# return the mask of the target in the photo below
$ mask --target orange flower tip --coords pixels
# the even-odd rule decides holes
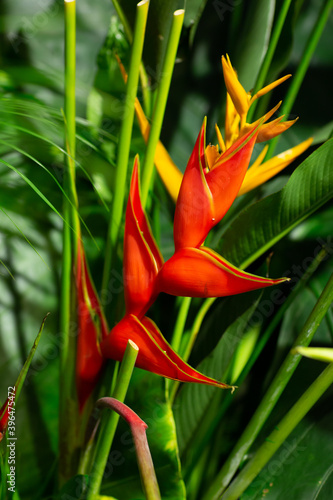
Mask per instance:
[[[238,389],[238,386],[230,386],[231,390],[231,394],[233,394],[236,389]]]

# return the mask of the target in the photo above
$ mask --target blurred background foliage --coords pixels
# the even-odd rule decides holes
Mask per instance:
[[[62,193],[64,128],[63,123],[63,3],[57,0],[1,0],[0,5],[0,117],[0,239],[1,314],[0,319],[0,400],[5,399],[8,385],[13,384],[46,312],[51,312],[17,410],[18,456],[18,487],[22,498],[38,498],[53,489],[57,454],[59,315]],[[165,116],[161,138],[176,164],[183,172],[204,116],[208,116],[207,141],[215,143],[214,124],[224,125],[225,90],[220,59],[222,54],[228,53],[246,90],[253,87],[265,53],[272,27],[283,2],[270,0],[233,1],[187,0],[184,26]],[[83,235],[95,283],[100,286],[108,208],[111,200],[117,144],[125,89],[114,55],[118,51],[126,67],[129,57],[129,43],[110,0],[78,0],[77,7],[77,156],[80,214],[88,229]],[[187,445],[200,442],[203,413],[219,408],[224,397],[213,388],[191,385],[182,388],[174,408],[181,458],[186,467],[196,469],[188,485],[188,498],[199,499],[253,411],[280,361],[296,337],[332,270],[332,204],[325,204],[315,215],[300,224],[275,246],[269,272],[273,277],[289,273],[297,282],[320,246],[328,244],[328,257],[292,302],[250,375],[235,396],[232,409],[215,429],[217,442],[224,443],[219,449],[211,443],[203,447],[202,458],[193,464]],[[332,38],[333,20],[330,16],[292,110],[291,118],[299,115],[300,119],[279,141],[277,151],[283,151],[312,135],[315,139],[312,150],[328,138],[333,128],[332,111],[333,49]],[[304,496],[295,490],[295,479],[310,474],[315,462],[323,477],[331,464],[317,460],[329,454],[328,447],[332,450],[331,400],[327,397],[316,412],[311,413],[294,433],[301,450],[298,459],[287,464],[288,478],[272,473],[268,466],[245,495],[246,499],[261,498],[264,483],[275,483],[277,494],[270,494],[268,498],[315,498],[311,485]],[[259,310],[258,334],[262,333],[281,305],[278,301],[267,314],[261,304],[271,303],[269,290],[259,299],[251,295],[218,300],[203,322],[190,362],[211,376],[220,377],[230,369],[230,345],[219,344],[222,333],[233,329],[238,316]],[[143,419],[149,419],[153,411],[142,392],[159,402],[161,410],[152,423],[152,452],[166,499],[182,499],[184,494],[183,485],[179,476],[173,419],[164,401],[163,380],[138,370],[128,400]],[[292,3],[270,70],[268,81],[295,71],[322,3],[314,0],[297,0]],[[173,10],[184,6],[182,0],[151,0],[144,54],[144,61],[151,88],[156,89]],[[124,499],[142,498],[132,450],[120,440],[125,430],[121,426],[115,448],[122,451],[125,465],[115,465],[105,487],[105,493]],[[165,258],[173,253],[172,227],[173,205],[157,177],[150,212],[154,230]],[[216,249],[238,210],[282,188],[303,157],[273,180],[237,201],[213,239]],[[304,359],[267,426],[271,427],[320,370],[319,363]],[[154,306],[152,314],[169,340],[178,306],[174,297],[161,296]],[[121,260],[119,254],[114,290],[105,303],[107,316],[120,317],[122,304]],[[333,317],[331,311],[316,334],[314,345],[332,345]],[[288,81],[264,99],[257,112],[283,98],[288,87]],[[144,146],[138,127],[135,123],[131,151],[130,165],[136,153],[143,154]],[[134,0],[120,2],[130,29],[133,25]],[[201,302],[194,299],[186,328],[187,333]],[[264,274],[267,269],[264,256],[249,269]],[[327,484],[318,499],[330,498]],[[166,443],[174,449],[167,460],[165,452]],[[282,289],[285,299],[293,290],[284,285]],[[209,468],[204,472],[204,459],[212,457]],[[126,497],[122,495],[124,481],[128,486]]]

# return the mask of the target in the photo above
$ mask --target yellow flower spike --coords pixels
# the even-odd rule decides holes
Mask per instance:
[[[225,145],[227,149],[236,141],[239,135],[239,127],[240,117],[236,109],[232,100],[231,96],[227,92],[226,103],[225,129]]]
[[[266,94],[282,83],[286,80],[290,78],[293,75],[289,74],[287,75],[286,75],[266,86],[260,90],[255,94],[251,97],[249,105],[250,107],[253,102],[253,101]]]
[[[206,159],[208,166],[209,170],[211,170],[212,169],[214,164],[217,160],[219,158],[220,154],[219,150],[218,145],[215,146],[210,144],[206,147],[205,151]]]
[[[220,149],[222,153],[226,150],[226,147],[223,138],[222,133],[216,123],[215,125],[215,130],[216,134]]]
[[[262,184],[276,175],[285,168],[296,158],[304,152],[313,143],[313,138],[310,138],[296,146],[285,151],[265,162],[260,164],[264,158],[267,152],[268,146],[265,147],[251,167],[248,169],[241,187],[237,195],[240,196]]]
[[[252,174],[254,173],[255,169],[260,168],[260,167],[264,160],[269,147],[269,145],[265,145],[261,152],[260,153],[257,158],[250,167],[251,169]],[[247,173],[247,175],[249,171],[248,169]],[[243,184],[245,180],[246,179],[244,179]]]
[[[245,119],[247,113],[249,108],[249,101],[248,94],[240,83],[238,79],[237,75],[231,64],[230,59],[227,54],[226,57],[222,56],[222,65],[225,83],[227,90],[232,100],[237,111],[241,118],[241,120]]]
[[[284,118],[284,115],[260,127],[257,139],[257,143],[263,142],[271,139],[282,133],[292,126],[298,119],[298,116],[296,119],[283,122],[280,121]]]
[[[263,125],[269,118],[271,118],[273,115],[281,105],[283,101],[281,101],[262,117],[257,120],[256,121],[251,123],[252,124],[246,123],[245,125],[242,129],[240,135],[244,135],[246,133],[252,128],[258,126],[261,121]],[[279,117],[278,119],[280,122],[283,117]],[[259,141],[257,140],[257,142],[261,142]]]

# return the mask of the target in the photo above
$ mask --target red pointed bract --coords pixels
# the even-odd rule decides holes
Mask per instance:
[[[154,322],[145,316],[141,321],[136,316],[129,314],[124,317],[113,329],[110,334],[103,342],[101,346],[102,352],[105,357],[121,361],[125,351],[128,340],[132,340],[138,346],[139,350],[138,356],[136,362],[136,366],[164,377],[183,382],[194,382],[217,386],[223,388],[231,388],[228,385],[206,376],[195,370],[182,360],[166,341]]]
[[[101,373],[104,361],[100,351],[100,341],[108,335],[108,327],[102,311],[100,303],[90,277],[85,256],[81,242],[78,243],[78,258],[76,282],[78,306],[78,333],[77,350],[76,373],[76,380],[80,410],[82,408],[95,387]]]
[[[206,181],[204,173],[205,163],[205,135],[206,121],[204,121],[186,168],[181,185],[176,205],[174,221],[174,240],[176,250],[185,246],[189,246],[196,247],[202,244],[209,230],[209,221],[215,217],[214,206],[212,196]]]
[[[286,280],[286,278],[276,279],[263,278],[245,272],[235,267],[213,251],[204,247],[198,249],[192,248],[184,248],[175,253],[164,265],[158,277],[157,287],[159,291],[178,296],[199,297],[219,297],[233,295],[266,287],[280,283]]]
[[[206,180],[212,195],[214,201],[215,215],[215,220],[211,222],[209,230],[222,219],[233,203],[240,189],[246,174],[258,133],[252,130],[236,141],[234,145],[221,156],[214,166],[213,169],[206,173]]]
[[[163,264],[163,259],[152,235],[149,223],[143,210],[140,198],[138,175],[138,160],[136,156],[133,171],[129,198],[126,211],[126,217],[124,243],[124,271],[126,312],[140,316],[144,314],[154,300],[154,282],[159,270]]]
[[[237,195],[245,176],[249,163],[258,132],[258,128],[251,130],[235,142],[216,162],[211,170],[207,170],[205,158],[205,135],[206,121],[204,121],[184,174],[176,206],[174,225],[174,238],[176,251],[181,248],[188,247],[199,248],[206,238],[208,233],[223,217],[230,207]]]

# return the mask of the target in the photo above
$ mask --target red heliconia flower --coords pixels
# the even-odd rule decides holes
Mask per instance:
[[[136,316],[128,313],[112,330],[109,336],[103,341],[101,346],[102,352],[105,357],[121,361],[123,357],[129,338],[138,346],[139,350],[136,362],[136,366],[164,377],[184,382],[194,382],[212,385],[224,388],[230,388],[230,386],[206,376],[197,371],[184,362],[172,348],[165,339],[155,323],[147,317],[143,317],[140,319]]]
[[[78,244],[78,250],[76,274],[76,283],[78,307],[78,312],[77,316],[78,326],[77,356],[76,367],[76,380],[80,410],[82,410],[85,403],[95,387],[101,373],[104,361],[100,349],[100,343],[107,335],[109,330],[96,292],[93,285],[89,272],[81,240]]]
[[[136,155],[132,176],[129,197],[126,212],[124,243],[124,255],[123,268],[126,312],[140,317],[145,313],[156,298],[155,288],[154,286],[157,275],[163,264],[163,258],[153,237],[149,223],[144,213],[140,198],[139,181],[139,165],[138,158]]]
[[[206,146],[205,142],[206,122],[205,118],[185,171],[177,200],[174,223],[174,238],[176,251],[185,247],[199,248],[206,238],[208,233],[223,217],[231,206],[239,191],[246,173],[258,132],[258,127],[251,130],[239,139],[219,157],[211,170],[209,170],[205,155]]]
[[[124,273],[126,308],[126,315],[111,331],[101,344],[101,350],[104,357],[120,361],[122,360],[128,340],[132,340],[139,347],[139,350],[135,366],[165,377],[184,382],[196,382],[226,388],[231,386],[205,376],[193,369],[180,358],[164,338],[155,323],[144,315],[147,310],[156,298],[159,291],[156,285],[159,273],[163,267],[163,260],[156,243],[151,233],[148,221],[142,207],[140,199],[138,175],[138,159],[135,160],[126,215],[124,249]]]
[[[264,278],[247,273],[237,268],[211,249],[202,246],[199,248],[183,248],[177,251],[164,265],[159,275],[157,285],[158,291],[178,296],[199,297],[204,298],[229,296],[270,286],[286,281],[287,278],[274,279]]]

